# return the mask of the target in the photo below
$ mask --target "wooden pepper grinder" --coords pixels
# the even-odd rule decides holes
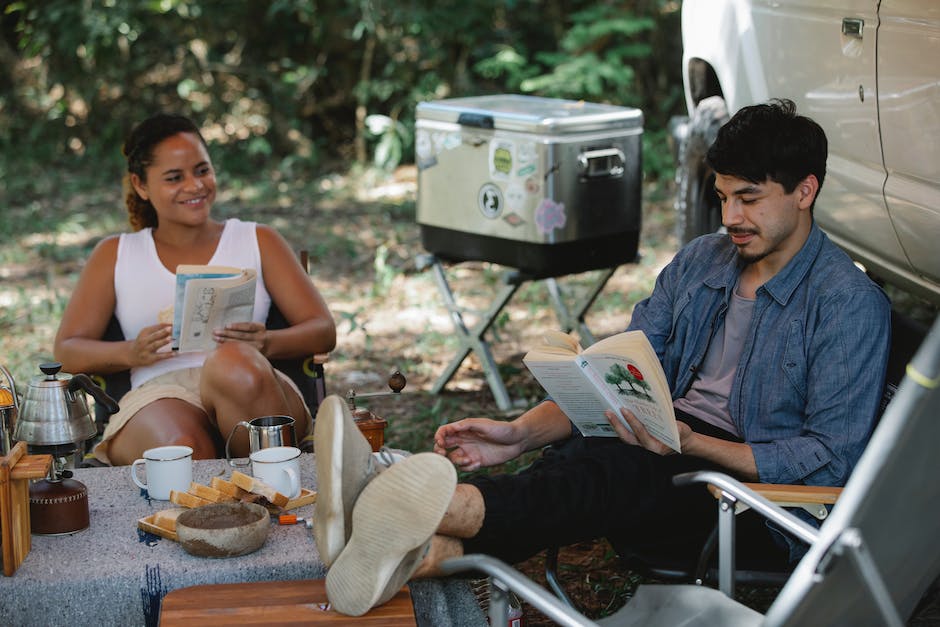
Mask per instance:
[[[378,451],[384,444],[384,436],[387,425],[387,420],[376,415],[368,409],[356,407],[356,398],[372,398],[394,394],[400,394],[406,384],[406,378],[397,370],[389,377],[388,384],[391,392],[378,392],[361,394],[357,395],[354,390],[350,390],[347,396],[347,402],[358,427],[369,442],[374,452]]]

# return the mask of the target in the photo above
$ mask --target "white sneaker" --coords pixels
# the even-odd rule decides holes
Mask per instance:
[[[430,545],[431,540],[451,501],[457,481],[455,468],[447,458],[433,453],[419,453],[388,468],[365,486],[354,507],[352,521],[352,534],[343,550],[327,573],[326,582],[327,595],[334,609],[344,614],[358,616],[391,599],[416,570]]]
[[[385,451],[380,454],[373,454],[371,446],[357,426],[345,402],[335,394],[324,399],[318,410],[314,428],[314,450],[317,475],[317,497],[313,525],[314,536],[321,559],[328,568],[333,563],[343,549],[350,535],[353,508],[360,493],[367,483],[387,466],[403,456]]]

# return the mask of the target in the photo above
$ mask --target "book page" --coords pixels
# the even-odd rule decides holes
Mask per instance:
[[[630,429],[620,414],[621,407],[629,409],[654,437],[679,452],[679,437],[668,383],[655,351],[642,331],[629,331],[601,340],[578,354],[572,354],[570,347],[574,340],[565,334],[557,334],[525,355],[523,361],[539,382],[585,436],[593,435],[616,436],[615,432],[604,416],[604,411],[608,409],[621,418],[621,424]]]
[[[180,309],[180,328],[177,349],[182,352],[212,350],[216,344],[212,334],[214,330],[231,323],[250,321],[253,314],[256,280],[255,270],[240,271],[236,276],[211,277],[213,276],[188,277],[183,288],[183,303]]]
[[[173,340],[173,348],[178,348],[184,313],[184,304],[186,293],[186,286],[189,281],[197,279],[209,279],[235,277],[241,275],[241,269],[235,267],[185,264],[177,265],[176,274],[176,280],[173,311],[173,323],[171,336]]]
[[[588,364],[593,382],[601,388],[612,409],[619,415],[620,406],[629,409],[654,437],[679,452],[679,436],[671,396],[668,389],[659,373],[662,369],[658,360],[651,362],[647,359],[634,359],[617,354],[593,354],[584,353],[581,362]]]
[[[542,386],[584,436],[617,437],[616,433],[607,420],[604,414],[609,405],[596,388],[586,383],[574,358],[561,361],[539,361],[532,359],[527,354],[525,361],[527,367]]]

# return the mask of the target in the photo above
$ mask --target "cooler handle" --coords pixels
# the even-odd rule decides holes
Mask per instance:
[[[494,121],[493,116],[479,113],[473,113],[463,112],[458,117],[457,123],[462,126],[468,126],[486,129],[494,129]]]
[[[619,148],[605,148],[603,149],[589,150],[579,154],[577,160],[581,176],[588,179],[601,178],[616,178],[622,176],[625,170],[625,155]]]

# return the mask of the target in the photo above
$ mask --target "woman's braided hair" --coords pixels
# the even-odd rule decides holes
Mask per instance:
[[[158,226],[158,216],[151,202],[139,196],[131,183],[131,174],[137,175],[141,181],[146,181],[146,170],[153,162],[154,150],[161,141],[180,133],[191,133],[196,135],[206,148],[206,143],[196,125],[185,116],[172,114],[159,113],[138,124],[126,139],[122,151],[127,160],[127,172],[123,179],[126,206],[128,211],[130,224],[135,232],[144,228]]]

